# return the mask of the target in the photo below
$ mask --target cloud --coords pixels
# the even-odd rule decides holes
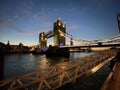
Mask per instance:
[[[37,12],[38,13],[33,13],[32,15],[32,19],[37,22],[42,23],[40,22],[44,23],[42,22],[48,22],[49,18],[44,11],[41,11],[41,13]]]
[[[25,31],[19,32],[19,33],[27,35],[32,35],[37,34],[45,30],[42,30],[44,29],[40,30],[35,30]]]
[[[16,26],[13,24],[12,20],[9,19],[9,20],[7,19],[6,20],[4,19],[4,20],[0,20],[0,28],[5,28],[5,29],[1,29],[1,30],[8,30],[8,29],[17,32],[18,34],[24,34],[24,35],[34,35],[34,34],[37,34],[40,33],[40,32],[45,31],[44,29],[40,29],[40,30],[29,30],[29,31],[28,30],[24,30]],[[8,28],[6,29],[6,28]],[[46,23],[47,24],[47,23]],[[6,32],[7,32],[7,31]]]
[[[68,25],[67,28],[67,30],[75,30],[79,29],[79,25]]]

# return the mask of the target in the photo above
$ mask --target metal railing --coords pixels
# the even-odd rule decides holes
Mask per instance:
[[[117,52],[113,50],[109,50],[109,51],[100,52],[93,55],[92,55],[77,59],[78,60],[72,60],[68,62],[60,63],[56,65],[49,68],[48,68],[41,70],[34,71],[30,73],[24,75],[9,79],[1,81],[0,82],[0,89],[7,90],[41,90],[56,89],[62,86],[63,85],[71,82],[74,81],[82,75],[91,71],[91,72],[93,71],[94,73],[94,69],[93,68],[101,64],[102,63],[106,64],[107,63],[113,58],[115,57],[116,53]]]

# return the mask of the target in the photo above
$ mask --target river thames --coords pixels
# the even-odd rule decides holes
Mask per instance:
[[[20,75],[28,73],[32,71],[40,69],[49,68],[49,67],[62,62],[66,62],[71,60],[75,60],[75,59],[89,55],[96,53],[94,52],[72,52],[71,51],[70,56],[69,58],[62,58],[64,57],[58,58],[59,57],[55,58],[46,58],[46,56],[44,55],[33,55],[32,53],[22,54],[24,53],[18,54],[10,54],[5,56],[5,60],[4,71],[4,79],[11,78],[11,77],[20,76]]]

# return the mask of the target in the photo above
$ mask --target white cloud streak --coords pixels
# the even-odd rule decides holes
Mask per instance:
[[[9,29],[10,30],[14,31],[19,34],[30,35],[38,34],[39,33],[46,30],[42,29],[38,30],[28,30],[30,31],[24,30],[16,26],[11,22],[8,20],[2,20],[4,21],[0,21],[0,27],[3,27],[7,30],[8,30],[8,29],[7,29],[5,28],[9,28]],[[2,28],[1,30],[3,30]]]
[[[68,25],[67,28],[67,30],[76,30],[80,28],[79,25]]]

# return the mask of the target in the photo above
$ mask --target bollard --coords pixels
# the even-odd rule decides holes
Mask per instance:
[[[4,48],[0,47],[0,80],[3,80],[4,78],[4,58],[5,60],[4,55]]]

